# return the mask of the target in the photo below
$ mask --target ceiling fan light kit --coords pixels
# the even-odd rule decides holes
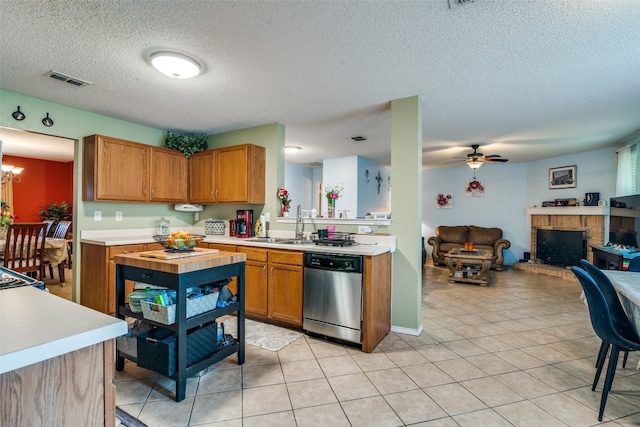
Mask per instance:
[[[194,77],[200,74],[201,68],[200,64],[197,61],[190,57],[179,53],[166,51],[161,51],[151,54],[150,58],[152,66],[162,73],[168,76],[180,79],[186,79]]]

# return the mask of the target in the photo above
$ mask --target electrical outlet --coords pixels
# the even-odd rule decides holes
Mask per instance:
[[[367,234],[372,232],[371,227],[365,226],[358,226],[358,233],[361,234]]]
[[[102,211],[94,211],[94,221],[102,221]]]
[[[116,211],[115,214],[115,221],[123,221],[123,212],[121,211]]]

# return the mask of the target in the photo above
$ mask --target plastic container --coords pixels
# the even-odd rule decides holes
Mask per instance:
[[[142,312],[141,301],[145,299],[153,298],[164,293],[168,290],[162,289],[156,290],[148,290],[136,291],[130,294],[129,295],[129,305],[132,312],[138,313]]]

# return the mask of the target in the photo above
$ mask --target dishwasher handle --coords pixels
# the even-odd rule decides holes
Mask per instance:
[[[305,253],[304,258],[304,264],[305,268],[344,272],[349,273],[363,273],[363,260],[362,256],[333,254],[315,253]]]

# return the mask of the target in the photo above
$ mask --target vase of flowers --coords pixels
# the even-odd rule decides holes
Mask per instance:
[[[290,207],[291,200],[289,197],[289,192],[283,187],[279,187],[278,190],[277,195],[281,203],[282,203],[281,214],[282,217],[288,216],[288,214]]]
[[[342,185],[337,186],[325,186],[325,195],[327,199],[328,205],[328,218],[335,218],[335,204],[337,199],[341,197],[341,193],[343,189]]]
[[[8,210],[4,210],[0,216],[0,239],[5,239],[6,237],[7,229],[9,225],[13,223],[13,222],[16,218],[16,216],[11,214]]]

